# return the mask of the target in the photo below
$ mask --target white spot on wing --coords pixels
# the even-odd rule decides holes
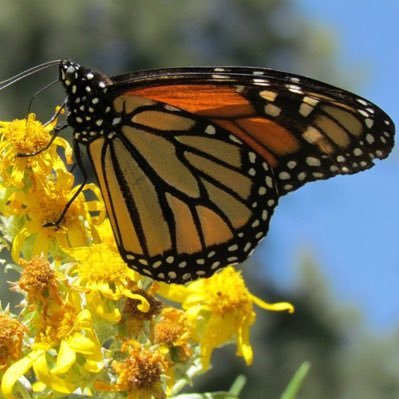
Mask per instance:
[[[281,112],[281,108],[273,104],[270,104],[270,103],[265,106],[265,113],[271,116],[275,116],[274,117],[278,116]]]
[[[255,163],[256,159],[256,154],[252,152],[249,152],[248,154],[249,160],[251,163]]]
[[[205,133],[212,135],[214,135],[216,132],[216,130],[214,126],[212,125],[208,125],[205,129]]]
[[[263,90],[259,92],[259,95],[266,100],[271,102],[275,101],[275,100],[277,96],[277,92],[276,92],[269,90]]]
[[[213,74],[212,77],[214,79],[229,79],[230,77],[226,75]]]
[[[309,126],[303,133],[302,135],[305,140],[311,144],[315,143],[317,140],[322,139],[323,139],[323,137],[320,131],[314,127],[313,126]]]
[[[367,118],[366,120],[365,118],[365,123],[368,128],[371,128],[372,127],[374,123],[373,119],[369,118]]]
[[[317,158],[309,156],[309,157],[306,158],[306,162],[309,166],[313,166],[316,167],[321,165],[321,161]]]
[[[285,171],[279,173],[279,178],[282,180],[289,180],[291,177],[289,173]]]
[[[365,138],[366,140],[369,144],[373,144],[375,140],[374,136],[370,135],[372,134],[367,134]]]
[[[242,144],[242,141],[232,134],[229,135],[230,141],[231,139],[234,143],[235,142],[239,144]]]
[[[365,106],[369,105],[368,104],[365,100],[361,99],[357,99],[357,101],[361,104]]]
[[[306,117],[313,111],[314,107],[304,102],[302,102],[299,109],[299,113],[303,116]]]

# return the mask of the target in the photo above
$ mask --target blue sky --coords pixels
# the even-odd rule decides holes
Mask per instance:
[[[350,177],[344,176],[307,186],[283,199],[272,220],[269,237],[273,245],[272,253],[269,257],[262,248],[257,256],[267,258],[266,274],[283,287],[295,285],[295,278],[298,274],[298,255],[308,250],[322,266],[321,271],[331,285],[332,294],[342,303],[360,308],[368,325],[376,331],[389,331],[399,326],[399,154],[395,149],[389,159],[378,163],[373,169]],[[361,86],[356,81],[356,88],[346,87],[376,103],[388,113],[397,125],[399,121],[399,53],[398,49],[399,29],[399,0],[372,1],[356,0],[344,1],[297,0],[296,8],[309,19],[309,23],[315,20],[335,33],[338,60],[342,71],[355,65],[364,65],[368,73]]]

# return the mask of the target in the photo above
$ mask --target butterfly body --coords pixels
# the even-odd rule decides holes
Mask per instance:
[[[369,101],[337,88],[306,78],[266,69],[238,68],[189,68],[146,71],[110,78],[94,70],[83,67],[71,61],[60,61],[60,78],[67,93],[68,123],[74,130],[75,143],[86,145],[99,183],[121,255],[129,265],[143,274],[162,281],[182,283],[204,276],[211,276],[218,268],[244,261],[267,232],[269,221],[280,196],[296,189],[310,181],[328,178],[338,174],[350,174],[371,167],[373,159],[386,157],[393,145],[394,126],[388,116]]]
[[[106,86],[111,83],[110,79],[96,71],[81,66],[71,61],[63,61],[60,67],[60,79],[67,93],[67,118],[68,124],[74,129],[74,140],[79,143],[86,144],[91,140],[95,139],[107,132],[112,131],[111,101],[106,95]]]

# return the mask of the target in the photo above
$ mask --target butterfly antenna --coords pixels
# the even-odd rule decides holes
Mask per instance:
[[[1,82],[0,83],[0,91],[24,78],[43,70],[56,66],[60,64],[61,60],[54,60],[36,66],[22,72],[12,77]]]

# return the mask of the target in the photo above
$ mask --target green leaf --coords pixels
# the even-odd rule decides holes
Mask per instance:
[[[238,398],[247,380],[247,378],[243,375],[239,375],[233,383],[229,391],[230,394],[236,395],[237,399]]]
[[[200,394],[198,393],[177,395],[169,399],[239,399],[239,396],[246,382],[246,376],[241,375],[236,378],[228,393],[224,391],[209,393],[204,393]]]
[[[281,399],[295,399],[298,392],[310,368],[310,363],[308,362],[304,362],[298,369],[288,384],[288,385],[285,390],[282,394],[280,398]]]
[[[231,392],[225,392],[221,391],[219,392],[210,393],[206,393],[198,394],[200,393],[186,394],[182,394],[169,399],[239,399],[236,395],[229,393]]]

